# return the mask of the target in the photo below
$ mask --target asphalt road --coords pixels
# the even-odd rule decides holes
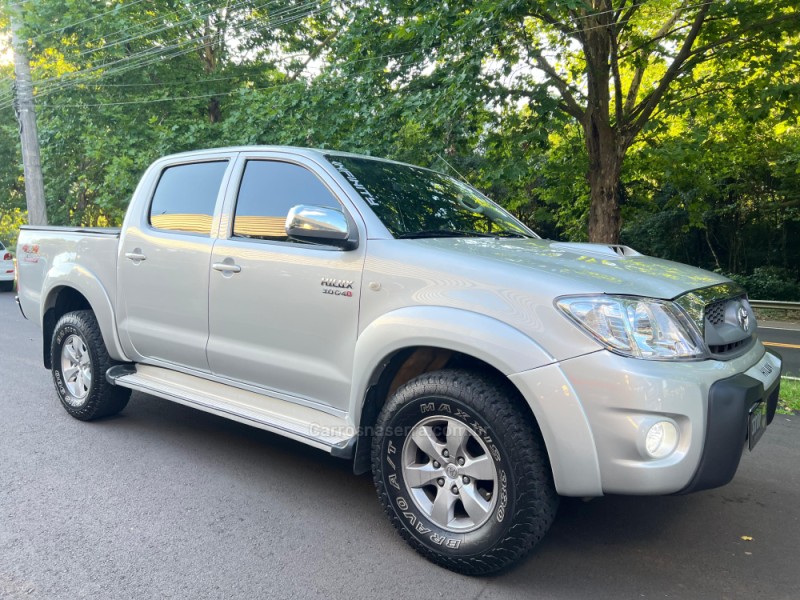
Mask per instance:
[[[783,374],[800,378],[800,325],[791,323],[771,322],[759,323],[759,336],[769,349],[777,352],[783,357]]]
[[[11,293],[0,295],[0,598],[13,600],[146,599],[226,599],[301,598],[305,599],[452,598],[622,599],[633,598],[797,599],[798,593],[797,551],[800,527],[800,417],[778,416],[753,453],[746,453],[734,482],[723,488],[682,497],[644,498],[606,497],[587,503],[576,500],[563,501],[558,520],[536,552],[518,567],[496,578],[466,578],[441,569],[418,557],[393,531],[376,500],[369,477],[353,477],[346,463],[280,437],[137,393],[121,416],[90,424],[71,419],[56,401],[49,373],[41,367],[38,329],[18,315]]]

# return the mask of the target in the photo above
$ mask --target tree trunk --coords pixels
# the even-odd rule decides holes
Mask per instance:
[[[618,244],[621,225],[621,214],[619,202],[619,192],[621,169],[626,149],[624,143],[608,123],[596,120],[590,114],[584,124],[584,129],[589,161],[587,179],[590,189],[590,209],[588,229],[590,242],[613,244]]]
[[[221,107],[218,97],[213,97],[209,100],[207,109],[208,113],[209,122],[213,124],[221,122],[222,118]]]
[[[584,131],[589,163],[587,178],[590,190],[589,241],[599,243],[618,244],[621,221],[618,196],[621,168],[627,145],[617,129],[611,124],[610,105],[610,79],[611,69],[610,56],[612,48],[612,9],[610,0],[595,0],[592,4],[597,13],[586,17],[586,27],[582,33],[587,66],[587,107],[581,121]]]

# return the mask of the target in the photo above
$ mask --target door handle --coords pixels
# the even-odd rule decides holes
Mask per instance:
[[[142,261],[146,260],[146,256],[140,252],[134,252],[136,251],[132,252],[125,253],[125,257],[133,261]]]
[[[233,264],[226,263],[216,263],[212,264],[212,268],[218,271],[225,273],[237,273],[241,272],[241,266]]]

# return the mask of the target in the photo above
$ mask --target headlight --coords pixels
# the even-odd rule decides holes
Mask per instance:
[[[611,350],[631,357],[655,360],[706,358],[707,353],[699,334],[682,310],[672,302],[638,297],[598,295],[594,296],[566,297],[557,300],[556,306],[582,328]]]

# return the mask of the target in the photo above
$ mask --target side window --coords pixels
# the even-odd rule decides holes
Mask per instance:
[[[149,219],[151,225],[157,229],[195,233],[210,235],[214,211],[219,190],[227,165],[227,160],[179,165],[164,170],[157,185],[150,208]]]
[[[239,191],[234,219],[233,236],[282,241],[286,241],[285,221],[289,211],[293,206],[300,204],[329,207],[341,209],[341,206],[325,185],[310,171],[298,165],[278,161],[250,160],[246,165]]]

